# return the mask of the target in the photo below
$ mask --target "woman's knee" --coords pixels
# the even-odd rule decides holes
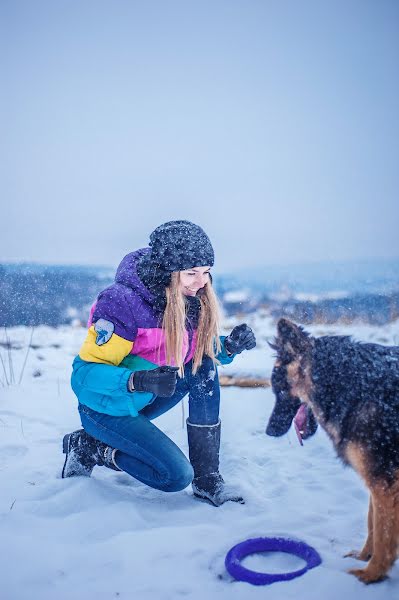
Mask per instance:
[[[184,490],[193,481],[194,475],[193,469],[190,463],[187,460],[179,466],[179,468],[168,474],[168,478],[163,487],[164,491],[172,492]]]

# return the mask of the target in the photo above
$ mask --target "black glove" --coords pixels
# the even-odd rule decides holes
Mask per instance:
[[[171,397],[174,393],[176,388],[178,367],[162,366],[155,369],[136,371],[129,376],[128,387],[129,391],[151,392],[157,396],[166,397]]]
[[[235,327],[230,334],[230,335],[225,338],[224,343],[225,348],[229,354],[238,354],[245,350],[250,350],[256,346],[256,341],[255,336],[252,330],[249,326],[245,324],[240,325]]]

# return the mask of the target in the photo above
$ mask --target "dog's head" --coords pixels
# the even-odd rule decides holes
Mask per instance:
[[[277,335],[271,347],[276,351],[276,359],[272,374],[271,382],[276,401],[265,432],[271,436],[281,436],[289,430],[290,426],[301,405],[301,398],[306,404],[311,392],[311,380],[310,373],[313,344],[312,338],[300,327],[287,319],[283,318],[278,321],[277,328]],[[317,428],[317,423],[310,408],[307,408],[306,422],[302,424],[301,437],[304,439],[314,434]]]

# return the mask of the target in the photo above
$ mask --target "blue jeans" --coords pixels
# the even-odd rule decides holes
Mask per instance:
[[[117,450],[115,458],[118,467],[140,481],[154,488],[169,492],[181,490],[188,486],[193,478],[193,470],[188,460],[175,443],[153,424],[152,420],[169,410],[189,394],[189,422],[195,425],[214,425],[219,421],[220,390],[217,370],[210,358],[205,357],[196,374],[192,375],[192,360],[185,367],[185,377],[178,380],[174,395],[169,398],[156,397],[154,401],[143,409],[137,417],[124,416],[118,417],[97,412],[82,404],[78,404],[82,425],[88,434]]]

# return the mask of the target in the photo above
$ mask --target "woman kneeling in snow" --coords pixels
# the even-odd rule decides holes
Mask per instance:
[[[214,252],[209,238],[199,226],[187,221],[172,221],[159,226],[151,235],[149,247],[128,254],[122,261],[116,273],[115,283],[100,293],[91,313],[91,321],[86,340],[73,364],[72,387],[79,401],[79,410],[83,429],[64,435],[63,450],[66,455],[62,477],[89,476],[96,465],[124,471],[149,486],[168,492],[182,490],[192,482],[194,495],[218,506],[229,500],[243,503],[241,496],[227,491],[219,471],[220,425],[219,415],[220,393],[217,365],[230,363],[236,354],[255,346],[255,335],[246,324],[239,325],[226,337],[219,337],[218,308],[209,270],[214,263]],[[189,393],[189,416],[187,423],[190,462],[176,445],[150,421],[177,405]]]

